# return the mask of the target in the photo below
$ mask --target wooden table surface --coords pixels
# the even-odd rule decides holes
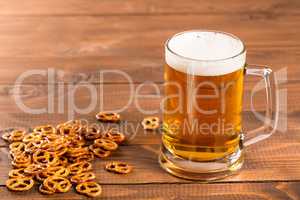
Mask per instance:
[[[211,184],[206,184],[175,178],[161,169],[157,161],[161,134],[154,132],[144,132],[140,126],[135,130],[129,130],[128,142],[108,160],[121,160],[131,163],[134,167],[133,173],[123,176],[108,173],[103,170],[104,161],[99,160],[94,164],[98,182],[103,186],[103,195],[100,199],[147,199],[151,200],[178,199],[229,199],[300,199],[300,29],[300,0],[232,0],[224,1],[212,0],[208,1],[202,0],[169,1],[157,0],[146,1],[140,0],[53,0],[45,1],[35,0],[11,0],[0,2],[0,126],[3,131],[11,127],[30,127],[46,123],[55,124],[67,119],[67,111],[71,109],[68,92],[70,87],[80,85],[73,98],[78,108],[85,108],[90,104],[91,96],[87,87],[91,84],[97,93],[103,92],[105,98],[97,100],[97,107],[86,114],[76,114],[76,118],[85,118],[95,123],[94,114],[101,109],[115,109],[125,105],[130,96],[135,100],[123,111],[121,127],[129,123],[138,125],[144,116],[137,108],[136,102],[145,110],[158,109],[162,95],[157,95],[157,91],[149,83],[140,91],[147,96],[142,98],[136,93],[131,93],[127,80],[115,74],[107,74],[104,79],[100,79],[99,71],[121,69],[133,79],[135,92],[141,83],[149,81],[157,84],[162,93],[163,73],[163,45],[165,40],[173,34],[184,30],[195,29],[210,29],[226,31],[239,36],[246,44],[248,51],[248,63],[268,64],[276,72],[280,71],[283,76],[286,69],[288,79],[280,84],[282,95],[287,91],[287,99],[282,97],[281,108],[281,130],[276,132],[271,138],[247,148],[245,164],[238,174]],[[10,166],[7,156],[7,144],[0,139],[0,199],[80,199],[84,197],[73,192],[50,196],[44,196],[38,193],[36,189],[23,193],[14,193],[7,190],[5,184]],[[50,113],[34,114],[24,113],[16,104],[14,96],[20,96],[24,104],[32,108],[48,107],[48,92],[54,88],[54,111]],[[259,124],[249,109],[249,92],[257,80],[246,80],[244,123],[246,129],[256,128]],[[47,70],[56,70],[55,79],[49,82],[45,76],[31,76],[25,79],[20,86],[20,90],[15,90],[15,81],[23,72],[34,69]],[[258,111],[264,111],[264,94],[257,94],[255,103]],[[59,101],[63,105],[59,111]],[[161,116],[160,111],[154,115]]]

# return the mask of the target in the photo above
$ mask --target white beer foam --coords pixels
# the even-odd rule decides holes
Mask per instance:
[[[244,45],[239,39],[221,32],[205,31],[192,31],[190,32],[184,32],[174,36],[168,42],[166,50],[166,63],[171,67],[178,71],[185,73],[194,75],[213,76],[228,74],[244,67],[246,59],[246,53],[239,54],[244,50]],[[168,48],[172,51],[171,53]]]

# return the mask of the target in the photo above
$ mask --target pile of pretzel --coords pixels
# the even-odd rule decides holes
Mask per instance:
[[[95,180],[95,175],[92,171],[92,166],[91,162],[97,157],[102,158],[110,156],[113,151],[117,150],[118,146],[125,140],[124,134],[114,130],[110,130],[103,133],[97,126],[88,125],[84,125],[81,120],[74,120],[59,124],[55,127],[48,125],[35,127],[31,133],[21,130],[16,130],[4,134],[2,138],[10,143],[9,148],[10,149],[11,163],[14,169],[9,172],[9,178],[6,183],[7,188],[13,191],[25,191],[31,189],[36,181],[40,183],[39,190],[42,194],[64,193],[70,191],[74,183],[75,188],[78,193],[91,197],[95,197],[100,195],[102,190],[100,185]],[[114,161],[105,165],[105,169],[111,172],[123,174],[129,173],[133,168],[126,163]],[[110,118],[106,121],[112,121],[116,119],[116,115],[109,115]]]

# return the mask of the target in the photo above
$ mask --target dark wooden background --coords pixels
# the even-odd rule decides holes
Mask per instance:
[[[58,101],[63,97],[64,112],[68,110],[68,86],[82,85],[75,94],[76,106],[83,108],[89,104],[91,97],[85,86],[91,83],[98,92],[103,92],[105,99],[97,101],[97,107],[91,113],[75,116],[86,118],[95,123],[94,115],[103,103],[105,109],[118,108],[126,103],[130,95],[139,100],[140,107],[147,109],[159,108],[161,95],[138,99],[137,94],[131,94],[126,79],[115,75],[107,75],[104,80],[99,79],[99,70],[110,69],[119,69],[127,73],[133,80],[135,88],[145,81],[152,81],[158,84],[161,92],[163,80],[163,42],[175,32],[192,29],[210,29],[226,31],[237,35],[245,42],[248,52],[248,63],[257,63],[271,66],[274,71],[287,70],[288,80],[280,85],[283,98],[281,104],[281,129],[269,139],[254,145],[246,149],[246,160],[243,168],[239,174],[211,184],[202,184],[176,178],[163,171],[159,166],[157,161],[160,139],[159,133],[144,133],[140,127],[135,131],[129,131],[131,140],[108,160],[125,160],[135,166],[134,172],[125,176],[114,175],[103,171],[104,161],[97,161],[94,166],[98,181],[103,187],[103,195],[100,199],[147,199],[151,200],[178,199],[186,200],[191,199],[240,199],[300,199],[300,94],[300,0],[226,0],[200,0],[171,1],[155,0],[145,1],[139,0],[26,0],[0,1],[0,126],[2,130],[18,126],[27,127],[48,123],[57,123],[67,119],[67,114],[57,112]],[[73,192],[61,195],[44,196],[34,190],[24,193],[14,193],[7,191],[4,185],[10,166],[8,162],[6,144],[0,140],[0,199],[80,199],[85,198]],[[55,113],[34,115],[24,113],[16,104],[13,97],[18,94],[27,106],[34,108],[47,107],[48,92],[54,87]],[[48,67],[65,72],[55,76],[55,80],[49,83],[46,76],[29,76],[20,86],[20,91],[15,90],[15,81],[23,72],[33,69],[48,69]],[[244,121],[246,130],[260,125],[249,111],[249,92],[258,79],[247,79],[245,91],[245,104]],[[138,111],[133,102],[122,114],[123,120],[121,127],[128,123],[139,124],[144,115]],[[258,111],[264,111],[264,93],[256,95],[255,105]],[[142,90],[143,94],[156,95],[154,88],[148,85]],[[64,93],[58,94],[57,89],[63,86]],[[287,90],[287,102],[283,97]]]

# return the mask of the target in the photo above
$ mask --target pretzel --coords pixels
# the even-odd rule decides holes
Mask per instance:
[[[118,148],[118,144],[113,141],[108,139],[107,139],[102,138],[98,139],[94,141],[94,145],[98,147],[102,147],[104,149],[109,151],[113,151],[117,149]]]
[[[21,130],[15,130],[11,132],[9,137],[8,140],[10,142],[21,142],[23,139],[26,133],[25,131]]]
[[[16,142],[12,143],[9,145],[10,153],[13,154],[17,153],[21,153],[25,151],[25,144],[22,142]]]
[[[47,134],[56,133],[56,129],[51,125],[41,125],[43,126],[38,126],[33,129],[33,132],[38,133],[42,134],[41,133]]]
[[[23,153],[18,154],[14,155],[13,154],[13,159],[11,163],[13,167],[18,168],[25,168],[29,165],[31,164],[31,156],[27,154]]]
[[[92,166],[91,163],[87,162],[82,162],[78,163],[75,163],[68,166],[67,168],[70,172],[71,175],[73,175],[88,171],[92,170]]]
[[[109,156],[111,155],[111,151],[109,151],[101,147],[98,147],[94,144],[89,146],[90,149],[95,155],[96,156],[100,158],[104,158]]]
[[[39,192],[43,194],[50,195],[55,193],[55,190],[50,188],[45,187],[42,183],[39,187]]]
[[[88,128],[87,126],[86,132],[84,134],[85,139],[89,140],[98,139],[96,138],[101,138],[102,136],[102,135],[99,128],[96,126],[89,126]]]
[[[92,152],[88,152],[88,153],[81,155],[77,157],[73,157],[69,158],[69,161],[73,163],[77,163],[87,161],[85,162],[90,162],[94,160],[94,154]]]
[[[47,178],[51,176],[68,177],[68,176],[70,173],[70,172],[67,168],[60,166],[52,166],[54,167],[49,167],[43,171],[37,174],[36,175],[36,179],[40,181],[44,181]]]
[[[16,169],[10,170],[8,175],[10,179],[11,178],[21,178],[28,177],[32,177],[32,176],[25,173],[24,170],[26,168],[19,168],[21,169]]]
[[[67,154],[68,157],[78,157],[89,153],[89,149],[87,147],[83,148],[84,147],[79,147],[77,148],[72,148],[68,149]]]
[[[44,150],[39,149],[39,150],[36,151],[33,155],[33,159],[34,163],[39,164],[43,166],[44,165],[50,166],[54,166],[58,164],[59,164],[59,160],[57,155],[53,154],[51,154],[48,152]]]
[[[118,113],[106,112],[98,112],[100,113],[96,114],[96,118],[100,121],[105,122],[110,122],[115,123],[120,121],[120,115]]]
[[[20,177],[16,178],[11,178],[6,181],[6,186],[9,190],[16,191],[25,191],[29,190],[33,187],[34,183],[33,179],[28,177]]]
[[[94,180],[96,177],[94,173],[92,172],[85,172],[83,173],[82,173],[75,175],[71,177],[71,182],[77,184],[90,181]]]
[[[83,182],[85,183],[81,183],[76,186],[76,191],[81,194],[83,194],[90,197],[95,197],[100,196],[102,192],[102,188],[101,187],[98,183],[94,182]]]
[[[120,144],[124,142],[125,140],[125,135],[123,133],[116,131],[112,129],[110,130],[104,134],[103,138],[111,140],[117,143],[118,144]]]
[[[31,164],[25,168],[24,171],[26,174],[33,175],[37,174],[44,170],[44,168],[42,166],[34,164]]]
[[[143,128],[146,130],[154,130],[158,129],[160,125],[159,118],[157,117],[147,117],[143,119],[142,124]]]
[[[67,168],[60,166],[55,166],[51,167],[48,167],[46,171],[46,173],[53,173],[53,175],[63,177],[67,177],[70,173],[70,172]]]
[[[131,166],[124,162],[115,161],[113,162],[107,163],[105,167],[105,168],[107,171],[116,173],[121,174],[127,174],[131,172],[132,170],[132,166]]]
[[[56,192],[63,193],[67,192],[71,189],[72,185],[69,180],[63,177],[55,176],[51,176],[47,178],[46,178],[43,183],[44,187],[52,191],[54,190]]]
[[[5,132],[4,134],[3,132],[2,139],[5,140],[6,142],[10,142],[9,139],[9,138],[11,134],[11,132]]]
[[[25,143],[28,143],[32,141],[37,141],[42,139],[41,135],[39,133],[33,132],[31,133],[30,133],[24,136],[23,140],[21,140]]]

